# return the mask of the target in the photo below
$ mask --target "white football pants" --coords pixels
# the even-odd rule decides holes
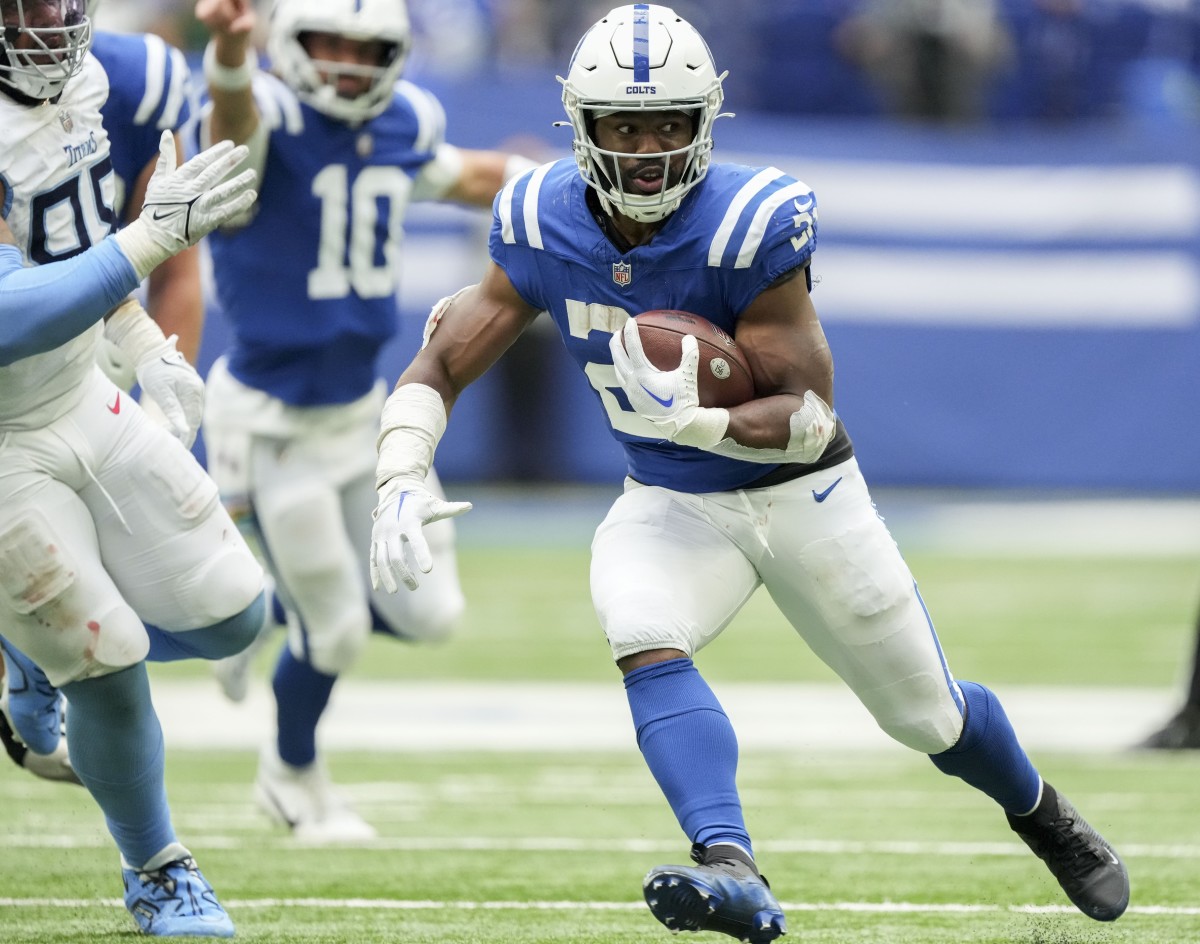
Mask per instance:
[[[596,532],[592,547],[591,588],[593,603],[615,659],[654,649],[677,649],[691,656],[718,636],[759,586],[763,584],[787,620],[813,651],[848,684],[887,734],[913,749],[933,755],[955,744],[962,730],[961,699],[912,576],[886,526],[876,512],[855,459],[771,488],[693,495],[627,481],[626,488]]]
[[[149,643],[142,619],[166,631],[185,631],[213,625],[243,611],[263,589],[263,572],[218,499],[217,488],[187,449],[163,428],[147,418],[133,397],[114,386],[97,367],[84,385],[80,402],[70,412],[42,429],[0,432],[0,632],[36,662],[55,685],[110,673],[138,663],[147,655]]]
[[[257,532],[265,562],[285,605],[299,616],[300,625],[289,625],[289,644],[293,653],[324,674],[337,675],[349,668],[360,655],[372,631],[372,609],[395,634],[414,641],[435,642],[447,637],[466,608],[457,572],[453,523],[447,519],[424,529],[436,563],[416,591],[394,594],[371,590],[369,575],[372,514],[378,500],[374,485],[378,425],[384,397],[382,387],[352,404],[307,408],[293,407],[241,383],[218,361],[208,376],[204,429],[211,471],[232,514]],[[432,471],[426,485],[437,495],[444,494]]]

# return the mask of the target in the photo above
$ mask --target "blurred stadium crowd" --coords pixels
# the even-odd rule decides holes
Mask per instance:
[[[1162,123],[1200,124],[1200,2],[1196,0],[679,0],[673,6],[710,38],[716,61],[739,64],[731,88],[741,108],[788,114],[867,117],[888,114],[950,122],[1033,120],[1055,122],[1123,117]],[[564,70],[576,37],[612,4],[605,0],[409,0],[418,39],[411,70],[451,78],[497,71]],[[187,0],[127,0],[105,6],[101,22],[108,30],[157,32],[184,49],[200,50],[205,39]]]

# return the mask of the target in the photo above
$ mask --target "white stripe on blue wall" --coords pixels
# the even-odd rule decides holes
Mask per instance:
[[[843,321],[943,325],[961,327],[998,327],[1192,328],[1200,319],[1200,277],[1194,257],[1184,252],[945,252],[837,247],[827,244],[814,255],[813,273],[818,282],[812,294],[818,313],[827,324]]]
[[[1200,177],[1194,168],[1181,165],[968,166],[947,164],[894,162],[817,161],[761,155],[741,155],[736,160],[757,166],[770,163],[807,182],[816,193],[823,231],[914,238],[960,236],[1034,242],[1067,239],[1119,244],[1138,239],[1200,239]]]

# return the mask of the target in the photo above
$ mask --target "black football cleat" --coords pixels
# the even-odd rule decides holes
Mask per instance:
[[[649,871],[644,881],[644,895],[651,912],[670,931],[712,931],[726,934],[749,944],[768,944],[786,933],[785,917],[765,878],[759,874],[752,861],[738,847],[728,844],[717,844],[707,848],[697,843],[690,853],[697,866],[659,866]]]
[[[1173,751],[1182,750],[1200,750],[1200,705],[1187,705],[1182,709],[1161,728],[1136,745],[1136,749]]]
[[[1010,826],[1047,866],[1072,902],[1087,916],[1100,921],[1114,921],[1123,914],[1129,902],[1130,888],[1127,869],[1112,847],[1083,819],[1068,800],[1056,792],[1050,784],[1043,782],[1042,798],[1034,812],[1024,816],[1006,815]]]

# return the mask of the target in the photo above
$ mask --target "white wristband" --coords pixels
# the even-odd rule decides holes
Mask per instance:
[[[381,489],[390,481],[397,478],[423,484],[432,465],[434,453],[447,424],[446,405],[440,394],[425,384],[410,383],[399,387],[389,396],[382,411],[380,433],[377,443],[378,457],[376,475],[376,488]]]
[[[167,339],[159,326],[135,298],[127,298],[106,319],[104,329],[104,336],[118,347],[136,368],[147,356],[161,348]]]
[[[252,48],[248,48],[243,63],[236,67],[226,66],[217,61],[215,41],[210,40],[204,51],[202,68],[205,79],[210,88],[230,92],[241,91],[251,86],[253,77],[258,69],[258,53]]]

